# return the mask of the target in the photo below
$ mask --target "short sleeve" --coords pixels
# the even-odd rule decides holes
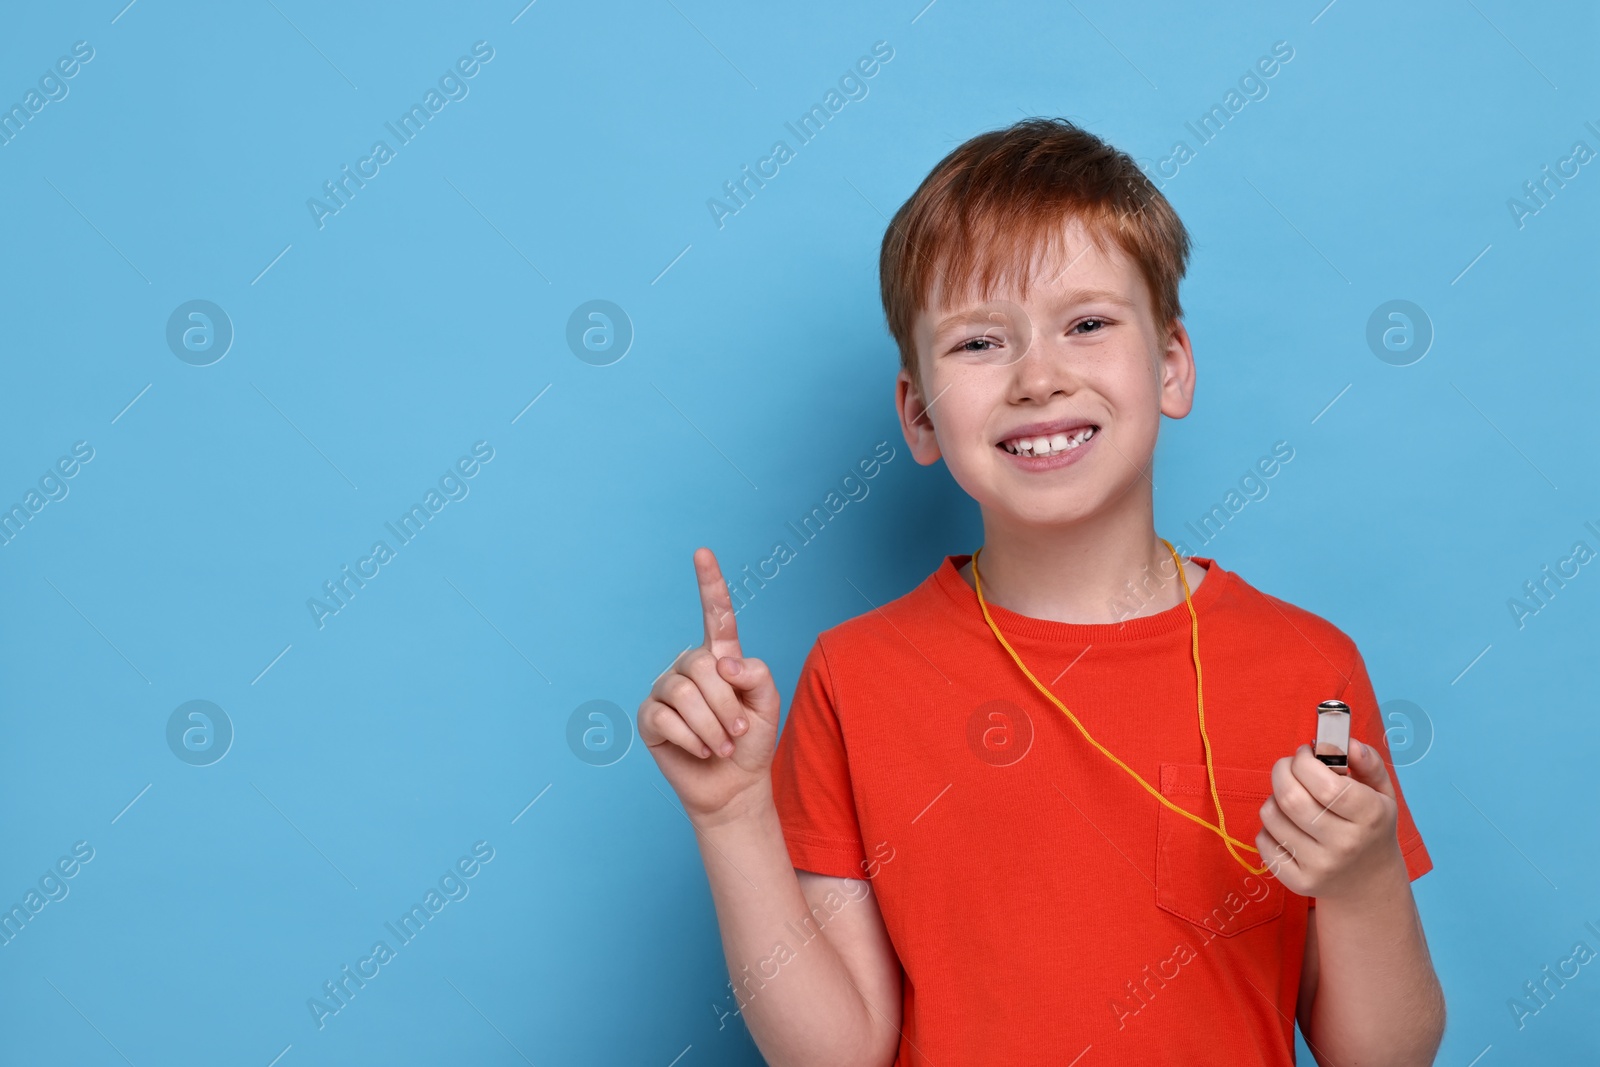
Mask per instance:
[[[825,875],[852,878],[864,878],[866,856],[856,811],[846,747],[822,642],[820,636],[806,656],[775,754],[771,775],[775,804],[793,867]]]
[[[1409,877],[1413,881],[1432,869],[1432,861],[1406,802],[1397,771],[1392,761],[1386,734],[1375,694],[1363,659],[1358,651],[1345,688],[1339,697],[1351,707],[1351,737],[1378,750],[1386,765],[1398,802],[1397,834]]]

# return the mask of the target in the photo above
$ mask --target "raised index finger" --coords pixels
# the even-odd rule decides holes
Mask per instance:
[[[709,548],[700,548],[693,553],[704,619],[705,647],[718,657],[727,656],[742,657],[735,618],[727,585],[714,555]]]

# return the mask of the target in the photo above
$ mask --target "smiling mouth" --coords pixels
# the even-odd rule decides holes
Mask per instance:
[[[1065,433],[1014,438],[1002,441],[996,446],[1014,455],[1040,457],[1058,454],[1078,448],[1099,431],[1099,427],[1091,425],[1069,434]]]

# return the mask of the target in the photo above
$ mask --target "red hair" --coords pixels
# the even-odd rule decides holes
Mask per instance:
[[[1034,267],[1046,255],[1060,251],[1067,219],[1080,219],[1096,247],[1105,252],[1109,238],[1135,261],[1149,289],[1158,329],[1183,316],[1178,291],[1189,257],[1190,237],[1171,205],[1130,156],[1064,118],[1032,118],[970,138],[940,161],[890,221],[880,252],[880,286],[888,327],[899,348],[902,367],[919,383],[912,324],[933,296],[936,281],[956,279],[940,297],[954,301],[976,289],[977,299],[988,300],[1000,279],[1017,276],[1025,298]]]

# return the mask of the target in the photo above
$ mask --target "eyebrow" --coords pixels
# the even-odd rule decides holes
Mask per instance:
[[[1071,290],[1052,302],[1052,307],[1064,307],[1082,303],[1098,301],[1114,304],[1125,309],[1132,309],[1135,305],[1122,294],[1112,290],[1097,288]],[[948,315],[935,325],[935,337],[958,326],[983,320],[983,313],[989,304],[979,303]]]

